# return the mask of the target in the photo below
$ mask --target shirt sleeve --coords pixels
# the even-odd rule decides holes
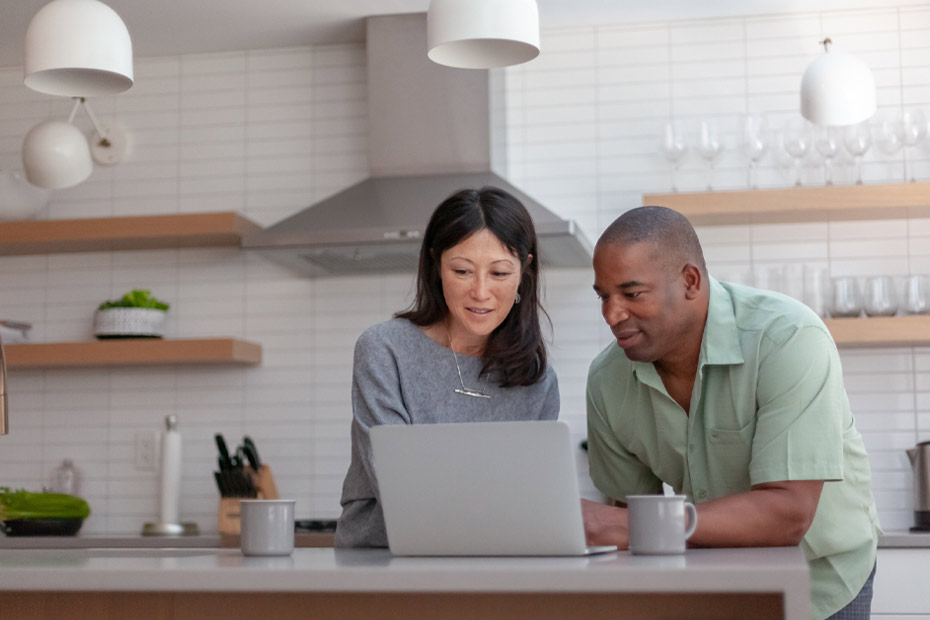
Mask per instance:
[[[588,455],[590,476],[594,484],[603,494],[612,499],[625,501],[627,495],[658,493],[662,487],[662,481],[652,472],[650,468],[624,447],[623,443],[611,427],[607,413],[607,407],[589,375],[587,394]]]
[[[352,397],[353,416],[351,437],[353,452],[353,458],[361,471],[355,471],[355,475],[365,477],[356,484],[347,483],[347,488],[358,488],[358,499],[373,495],[379,497],[377,487],[369,431],[375,425],[410,423],[410,417],[404,405],[400,390],[400,381],[397,363],[389,346],[370,332],[366,332],[357,341],[354,354]]]
[[[849,409],[843,384],[841,365],[834,342],[823,326],[802,326],[781,343],[770,342],[760,357],[757,394],[757,412],[749,474],[752,484],[786,480],[838,480],[843,478],[843,416]]]

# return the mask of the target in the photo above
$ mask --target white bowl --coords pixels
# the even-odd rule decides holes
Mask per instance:
[[[160,338],[164,336],[166,320],[166,311],[148,308],[110,308],[103,310],[97,310],[94,317],[94,333],[99,338],[149,337]]]

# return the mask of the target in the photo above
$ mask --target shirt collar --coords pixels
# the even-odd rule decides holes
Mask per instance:
[[[709,286],[709,302],[708,313],[702,341],[699,366],[708,365],[719,365],[738,364],[744,362],[734,310],[734,303],[729,291],[725,288],[713,277],[708,276]]]

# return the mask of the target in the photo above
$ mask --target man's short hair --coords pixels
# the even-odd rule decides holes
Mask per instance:
[[[656,258],[662,261],[669,269],[677,271],[690,263],[698,267],[702,273],[706,275],[706,265],[701,245],[694,229],[689,220],[682,214],[669,208],[658,206],[644,206],[629,210],[618,217],[605,229],[596,244],[627,246],[642,242],[652,243]]]

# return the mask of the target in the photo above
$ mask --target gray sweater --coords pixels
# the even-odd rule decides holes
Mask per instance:
[[[540,381],[533,385],[502,388],[487,377],[478,378],[482,363],[481,358],[457,354],[465,386],[490,395],[490,399],[472,397],[453,392],[461,386],[452,350],[436,343],[407,319],[393,319],[369,328],[359,338],[355,346],[352,394],[353,418],[351,430],[352,450],[351,461],[343,486],[341,502],[343,511],[338,521],[335,539],[336,547],[387,546],[387,538],[374,470],[369,435],[369,428],[381,424],[414,424],[454,422],[557,419],[559,410],[558,379],[550,366]]]

